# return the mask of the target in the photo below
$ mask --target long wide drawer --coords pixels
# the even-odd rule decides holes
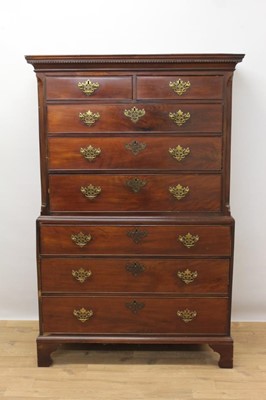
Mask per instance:
[[[77,224],[69,225],[58,225],[54,224],[40,224],[39,228],[40,254],[55,255],[69,255],[67,254],[90,255],[94,254],[103,255],[129,255],[142,254],[155,255],[204,256],[230,256],[232,247],[231,226],[207,225],[182,225],[178,226],[172,225],[142,225],[138,226],[122,225],[81,225]]]
[[[102,258],[43,258],[40,260],[41,288],[42,292],[50,293],[75,292],[91,293],[96,292],[110,292],[139,293],[143,292],[150,293],[155,292],[183,294],[228,294],[229,280],[229,259],[158,259],[114,258],[110,259]]]
[[[64,138],[56,137],[50,137],[48,141],[49,151],[49,169],[56,170],[74,170],[121,169],[125,170],[136,169],[151,169],[156,170],[160,169],[179,170],[221,170],[222,141],[221,137],[186,137],[164,136],[163,138],[155,136],[154,137],[134,136],[134,138],[122,137],[96,137],[88,138],[80,137],[76,138],[68,137]]]
[[[122,175],[98,174],[66,175],[52,174],[49,176],[50,198],[50,206],[51,212],[71,212],[114,211],[137,211],[189,211],[193,212],[200,211],[217,212],[221,210],[221,175],[217,174],[201,174],[163,175],[159,174],[151,175]]]
[[[125,104],[61,104],[59,105],[51,104],[47,106],[48,114],[48,134],[69,133],[92,133],[99,132],[103,133],[122,132],[171,132],[180,133],[185,132],[222,133],[222,123],[223,109],[222,104],[201,104],[173,103],[169,104],[133,103],[127,103]]]
[[[100,297],[92,296],[90,297],[42,297],[42,321],[43,333],[104,334],[128,334],[132,333],[145,334],[168,334],[172,333],[177,334],[196,335],[222,335],[227,333],[228,329],[229,304],[226,298],[169,298],[117,296],[111,297]]]

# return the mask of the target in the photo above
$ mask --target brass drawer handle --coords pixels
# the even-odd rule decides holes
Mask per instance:
[[[141,243],[144,238],[148,235],[148,232],[146,231],[142,231],[137,228],[133,229],[135,230],[129,231],[127,232],[127,236],[132,239],[135,244],[137,244]]]
[[[188,309],[186,309],[182,311],[178,310],[177,312],[177,316],[181,318],[185,323],[191,322],[197,315],[197,312],[195,311],[191,311]]]
[[[194,282],[198,275],[197,271],[193,271],[193,272],[188,269],[184,270],[186,271],[179,271],[178,270],[177,275],[185,284],[189,284],[193,282]]]
[[[89,96],[91,95],[99,88],[100,84],[97,82],[92,82],[92,81],[88,79],[88,80],[84,82],[80,82],[78,83],[78,87],[85,95]]]
[[[145,271],[145,266],[142,264],[138,262],[131,262],[133,263],[128,263],[126,266],[126,270],[132,274],[134,276],[136,276],[140,274]]]
[[[78,246],[82,248],[88,244],[92,239],[92,236],[89,234],[85,234],[82,232],[77,233],[79,234],[72,234],[71,237],[72,241]]]
[[[73,314],[79,321],[83,323],[90,319],[93,315],[93,311],[91,310],[87,310],[84,308],[79,309],[81,310],[73,310]]]
[[[81,283],[84,283],[92,274],[93,273],[89,270],[86,270],[82,268],[77,269],[79,270],[72,270],[72,275],[75,279]]]
[[[101,153],[101,149],[99,148],[94,147],[90,145],[85,148],[80,148],[80,152],[83,156],[84,158],[90,162],[94,161]]]
[[[143,109],[139,109],[135,106],[130,109],[127,110],[126,108],[124,111],[124,115],[129,118],[134,123],[136,123],[139,119],[145,115],[145,110]]]
[[[135,193],[138,193],[141,189],[142,188],[146,185],[146,181],[138,178],[136,177],[135,177],[126,181],[127,186]]]
[[[183,160],[186,156],[190,154],[190,147],[184,148],[183,147],[179,145],[174,148],[169,148],[169,153],[173,158],[179,162]]]
[[[145,304],[141,302],[137,302],[136,300],[133,301],[129,303],[126,303],[126,307],[135,314],[139,311],[144,308]]]
[[[185,247],[190,248],[194,246],[199,240],[199,236],[197,235],[193,235],[189,233],[187,233],[187,234],[183,236],[181,235],[178,236],[178,239]]]
[[[125,145],[125,148],[130,151],[131,151],[133,155],[137,155],[146,148],[146,144],[144,143],[139,142],[135,140],[133,140],[133,141]]]
[[[102,190],[100,186],[93,186],[91,183],[90,185],[83,187],[80,188],[81,193],[87,198],[90,200],[92,200],[96,198],[101,192],[101,190]]]
[[[185,113],[179,109],[178,111],[173,113],[171,111],[169,114],[169,118],[175,122],[178,126],[182,126],[184,124],[188,121],[190,117],[190,113],[189,112]]]
[[[190,87],[191,85],[189,81],[186,82],[182,80],[180,78],[174,82],[169,81],[169,87],[173,89],[174,92],[180,96],[184,94]]]
[[[79,117],[81,121],[85,124],[90,127],[100,118],[100,114],[97,112],[98,113],[94,113],[89,110],[88,111],[83,113],[79,113]]]
[[[169,187],[169,191],[173,196],[174,197],[178,200],[180,200],[184,198],[189,192],[189,190],[190,190],[188,186],[185,187],[179,184],[176,186],[171,186]]]

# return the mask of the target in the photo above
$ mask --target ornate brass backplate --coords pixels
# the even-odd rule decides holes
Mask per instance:
[[[193,272],[188,269],[185,269],[187,270],[177,272],[177,276],[186,284],[188,284],[192,283],[196,279],[198,275],[197,271],[193,271]]]
[[[87,310],[84,308],[79,309],[81,310],[73,310],[73,314],[79,321],[83,323],[90,319],[93,315],[93,311],[91,310]]]
[[[93,273],[89,270],[85,270],[84,268],[80,268],[77,270],[72,270],[72,275],[75,279],[81,283],[84,283],[92,274]]]
[[[92,81],[88,79],[87,81],[83,82],[79,82],[78,84],[78,88],[81,89],[82,92],[88,96],[92,95],[100,86],[101,85],[97,82],[92,82]]]
[[[182,80],[180,78],[174,82],[169,82],[169,87],[173,89],[174,92],[180,96],[184,94],[190,87],[191,85],[189,81],[186,82]]]
[[[187,234],[183,236],[181,235],[178,236],[178,239],[185,247],[190,248],[194,246],[199,240],[199,236],[197,235],[193,235],[189,233],[187,233]]]
[[[87,245],[92,239],[92,236],[89,234],[85,234],[82,232],[77,233],[79,234],[72,234],[71,237],[72,241],[78,246],[82,248],[83,247]]]
[[[134,123],[138,122],[139,119],[145,115],[145,110],[143,109],[139,109],[135,106],[130,109],[127,110],[126,108],[124,111],[124,115],[129,118]]]
[[[179,162],[183,160],[190,152],[190,147],[184,148],[178,144],[175,148],[169,148],[169,153],[173,158]]]
[[[83,187],[80,188],[81,193],[87,198],[90,200],[92,200],[96,198],[101,192],[101,190],[102,190],[100,186],[93,186],[91,183],[90,185]]]
[[[82,122],[86,125],[90,127],[100,118],[100,114],[98,112],[96,113],[91,112],[93,111],[88,110],[88,111],[83,113],[79,113],[79,117]]]
[[[94,147],[91,145],[90,145],[85,148],[80,148],[80,152],[83,156],[84,158],[90,162],[94,161],[101,153],[101,149],[99,148]]]
[[[178,200],[180,200],[184,198],[189,192],[189,187],[187,186],[185,187],[179,184],[176,186],[171,186],[169,187],[169,191],[173,196],[174,197]]]
[[[180,311],[179,309],[177,312],[177,316],[181,318],[185,323],[191,322],[197,315],[197,313],[196,311],[192,311],[188,309],[187,309]]]
[[[169,117],[176,125],[181,126],[187,122],[190,118],[190,114],[189,112],[185,113],[181,110],[180,109],[176,112],[171,112],[169,113]]]

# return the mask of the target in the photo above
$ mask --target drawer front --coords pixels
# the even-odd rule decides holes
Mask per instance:
[[[121,334],[132,333],[147,334],[151,333],[156,334],[169,333],[186,335],[201,334],[209,334],[222,335],[227,333],[228,327],[228,300],[224,298],[174,298],[128,297],[98,297],[42,297],[42,313],[43,331],[51,333],[70,333],[91,334],[104,333]],[[183,318],[192,319],[186,323]]]
[[[121,211],[121,204],[123,204],[122,211],[146,211],[150,212],[155,211],[203,211],[216,212],[221,210],[221,175],[208,174],[204,175],[191,175],[185,174],[179,175],[144,175],[140,174],[136,175],[92,175],[84,174],[82,175],[50,175],[49,179],[50,195],[50,206],[51,212],[66,212]]]
[[[120,169],[126,170],[135,169],[149,169],[156,170],[160,169],[179,170],[221,170],[221,165],[222,143],[221,137],[181,137],[165,136],[162,138],[156,136],[152,137],[135,136],[131,138],[125,137],[98,138],[100,137],[84,138],[85,137],[71,138],[50,137],[48,141],[49,145],[49,169],[54,170],[75,170]]]
[[[47,99],[82,99],[86,100],[109,99],[132,99],[132,76],[110,76],[106,77],[98,76],[81,76],[77,77],[46,77],[46,95]]]
[[[108,104],[88,104],[48,105],[48,134],[69,133],[91,133],[100,132],[104,133],[121,132],[162,132],[162,131],[179,133],[186,132],[197,132],[222,133],[222,104],[189,104],[185,103],[157,104],[144,103],[140,104],[131,103],[114,105]],[[134,117],[134,107],[145,114],[135,122],[129,117],[124,114],[125,110],[132,111]],[[81,120],[85,117],[87,112],[89,126]],[[171,115],[180,125],[179,125],[169,116]]]
[[[120,225],[114,225],[52,225],[41,224],[40,229],[40,254],[55,255],[69,255],[67,254],[88,255],[96,254],[101,255],[131,255],[135,256],[135,254],[163,255],[172,256],[170,255],[189,256],[193,255],[202,256],[231,256],[231,233],[230,226],[225,226],[185,225],[175,226],[157,225],[144,225],[138,226]]]
[[[223,96],[223,76],[184,76],[176,75],[174,76],[137,76],[137,98],[140,99],[215,99],[221,99]]]
[[[43,258],[41,261],[41,290],[44,292],[62,293],[63,292],[81,292],[85,293],[110,292],[139,293],[143,292],[150,293],[155,292],[159,293],[170,292],[178,294],[227,294],[229,285],[229,260],[225,259],[198,259],[194,260],[184,259],[147,259],[125,258],[112,259],[82,258]]]

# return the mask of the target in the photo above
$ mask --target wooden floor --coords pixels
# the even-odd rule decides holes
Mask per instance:
[[[37,333],[37,322],[21,321],[0,321],[0,399],[25,400],[38,399],[61,400],[137,400],[141,399],[154,400],[185,400],[189,399],[208,400],[236,399],[241,400],[266,400],[266,323],[234,323],[232,332],[235,342],[234,369],[218,369],[217,364],[218,355],[210,350],[208,346],[200,347],[195,346],[190,348],[178,347],[173,350],[161,350],[153,351],[141,348],[119,349],[102,347],[88,351],[90,348],[61,349],[53,354],[54,363],[52,367],[46,368],[36,368],[35,340]]]

